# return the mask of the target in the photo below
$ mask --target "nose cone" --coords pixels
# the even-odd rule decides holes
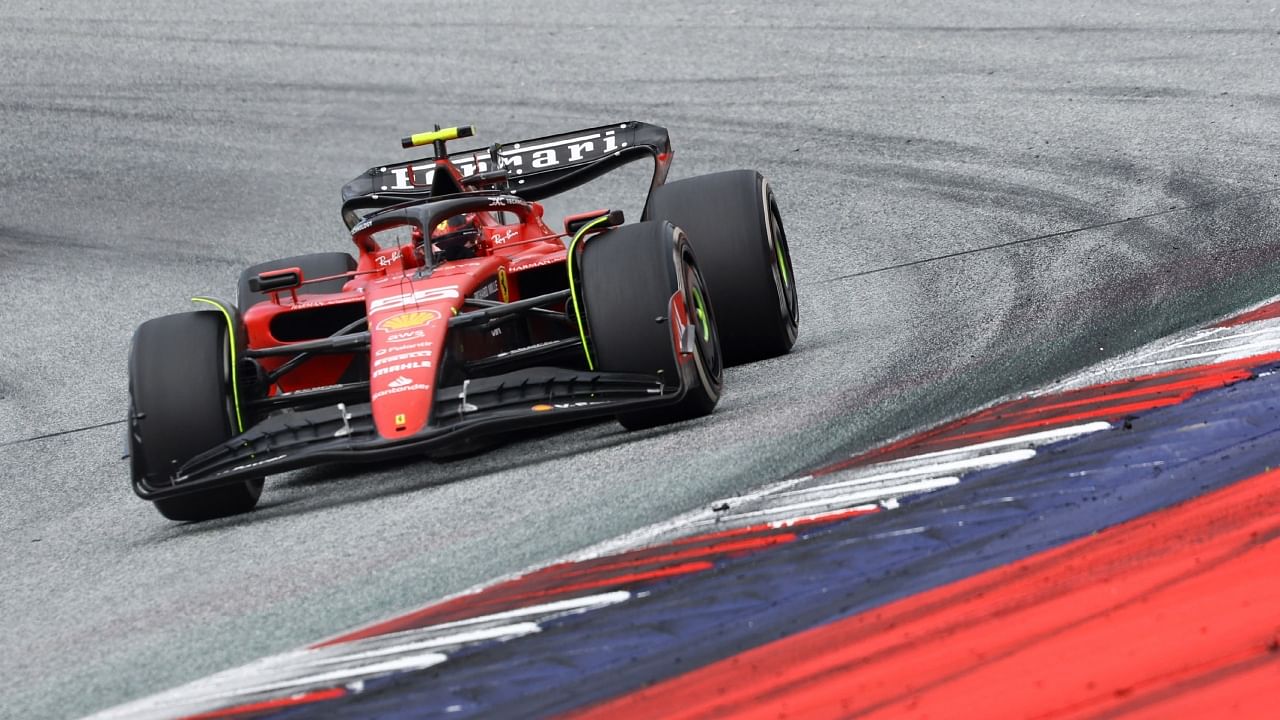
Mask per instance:
[[[376,428],[381,438],[392,439],[409,436],[419,431],[428,423],[434,394],[438,349],[442,347],[447,325],[444,313],[436,309],[396,309],[379,312],[371,324],[370,369],[370,386],[373,416]]]

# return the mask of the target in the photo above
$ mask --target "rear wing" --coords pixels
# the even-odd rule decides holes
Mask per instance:
[[[506,168],[510,193],[528,201],[536,201],[571,189],[635,160],[652,156],[656,162],[650,191],[665,182],[672,155],[669,134],[665,128],[643,122],[630,121],[533,139],[495,145],[489,148],[451,152],[447,156],[465,178]],[[349,229],[360,221],[360,211],[380,209],[407,202],[430,199],[436,157],[427,157],[371,168],[342,187],[342,215]]]

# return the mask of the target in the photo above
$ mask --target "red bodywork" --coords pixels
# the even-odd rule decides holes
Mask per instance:
[[[480,233],[471,258],[439,262],[427,277],[416,277],[425,263],[415,242],[383,248],[369,231],[352,235],[359,252],[357,268],[340,293],[307,294],[307,283],[333,278],[304,278],[301,287],[271,293],[272,302],[262,302],[244,310],[248,347],[258,349],[286,345],[297,338],[276,337],[272,327],[281,327],[281,316],[321,308],[331,313],[333,306],[362,303],[371,335],[368,374],[374,423],[380,436],[388,440],[412,436],[428,423],[436,387],[436,372],[446,347],[449,317],[462,311],[464,299],[478,295],[506,302],[520,298],[518,276],[521,271],[551,265],[562,266],[566,256],[564,234],[554,231],[542,221],[542,206],[530,202],[530,211],[509,225],[502,222],[514,213],[476,212],[467,219]],[[316,355],[279,378],[269,391],[271,395],[339,384],[363,356],[339,355]],[[262,367],[269,372],[282,366],[287,357],[263,357]],[[454,165],[442,160],[435,170],[445,169],[462,179]]]

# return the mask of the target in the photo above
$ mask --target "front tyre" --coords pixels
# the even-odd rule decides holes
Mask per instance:
[[[175,472],[188,460],[240,432],[232,391],[233,349],[226,320],[221,313],[204,311],[171,315],[147,321],[136,330],[129,359],[130,425],[129,440],[132,471],[135,483],[144,479],[152,486],[170,485]],[[200,521],[246,512],[257,504],[264,483],[260,478],[154,501],[157,510],[166,518],[177,521]]]
[[[667,222],[647,222],[615,228],[586,241],[581,262],[581,296],[595,366],[602,371],[639,373],[661,377],[668,388],[677,388],[686,374],[681,363],[692,363],[692,379],[682,401],[669,407],[621,415],[618,420],[630,430],[650,427],[711,414],[720,397],[723,366],[712,301],[685,233]]]

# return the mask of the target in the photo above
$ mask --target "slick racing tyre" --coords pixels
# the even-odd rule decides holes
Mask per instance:
[[[222,313],[203,311],[171,315],[147,321],[136,330],[129,359],[130,424],[129,441],[132,470],[135,484],[144,478],[150,486],[169,486],[175,471],[189,459],[222,443],[238,432],[236,411],[231,393],[232,348],[228,338],[227,321]],[[201,521],[248,511],[258,503],[264,480],[257,478],[153,502],[164,517],[177,521]]]
[[[694,329],[691,358],[696,372],[684,398],[676,406],[622,415],[618,420],[629,429],[639,429],[711,414],[718,401],[722,385],[722,361],[716,323],[707,289],[685,234],[667,222],[646,222],[614,229],[587,240],[582,253],[581,294],[595,367],[603,371],[639,373],[662,377],[669,388],[679,387],[682,372],[671,318],[673,297],[682,302],[689,325]]]
[[[261,273],[266,271],[296,267],[301,268],[304,279],[309,279],[343,274],[356,269],[357,263],[351,255],[343,252],[330,252],[304,255],[269,261],[252,266],[243,271],[239,279],[237,305],[239,310],[243,312],[256,303],[269,299],[269,294],[255,292],[249,289],[249,280]],[[299,292],[312,293],[333,293],[340,292],[347,281],[345,277],[316,283],[309,283],[300,288]]]
[[[698,258],[700,268],[716,306],[725,364],[735,365],[785,354],[794,344],[798,330],[798,297],[786,238],[777,204],[767,181],[754,170],[737,170],[695,177],[666,184],[652,191],[644,220],[668,221],[686,232]]]

